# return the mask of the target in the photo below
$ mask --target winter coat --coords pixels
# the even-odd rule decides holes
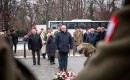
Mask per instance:
[[[87,43],[91,43],[94,47],[95,46],[96,38],[97,34],[96,36],[96,33],[92,34],[89,33],[87,36],[87,40],[88,38]]]
[[[42,32],[40,36],[42,41],[42,44],[41,53],[47,53],[45,52],[46,46],[45,44],[46,42],[44,39],[45,33]]]
[[[56,48],[55,47],[55,38],[52,36],[50,36],[47,41],[47,46],[46,44],[48,52],[49,56],[50,56],[54,57],[55,55]]]
[[[86,31],[83,36],[83,42],[88,42],[87,36],[88,34]]]
[[[105,31],[103,32],[102,32],[100,36],[100,40],[104,40],[106,33],[106,31]]]
[[[60,31],[55,31],[54,34],[54,36],[55,38]]]
[[[80,33],[79,31],[75,31],[73,35],[74,41],[75,41],[75,45],[80,45],[82,42],[83,38],[83,34],[80,30]]]
[[[100,41],[101,32],[97,32],[96,41],[96,42]]]
[[[35,51],[36,50],[40,50],[42,46],[42,41],[40,35],[37,34],[35,35],[32,34],[29,38],[28,43],[28,48]]]
[[[101,41],[99,40],[104,40],[106,33],[106,31],[102,32],[103,33],[99,32],[97,33],[96,42]]]
[[[73,42],[71,34],[68,32],[63,33],[65,32],[59,32],[56,37],[56,50],[59,50],[59,52],[63,52],[68,53],[70,49],[73,49]]]
[[[12,33],[11,35],[13,44],[16,45],[18,42],[18,37],[16,33]]]

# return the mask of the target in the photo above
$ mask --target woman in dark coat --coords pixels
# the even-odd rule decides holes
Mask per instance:
[[[47,42],[47,46],[48,54],[50,57],[50,63],[51,65],[56,63],[54,61],[55,55],[55,49],[56,51],[55,46],[55,40],[54,35],[51,34],[48,39]]]

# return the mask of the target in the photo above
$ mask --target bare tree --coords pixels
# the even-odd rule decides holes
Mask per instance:
[[[0,10],[1,18],[0,16],[1,21],[3,18],[4,25],[2,25],[7,27],[5,28],[11,28],[9,29],[16,28],[17,28],[24,31],[30,28],[34,25],[39,24],[47,24],[48,21],[53,20],[62,20],[62,0],[38,0],[34,1],[26,0],[0,0]],[[101,20],[109,20],[110,17],[113,12],[121,7],[121,0],[63,0],[63,20],[81,19]],[[5,17],[1,16],[4,15],[3,14],[7,16]],[[108,15],[106,16],[101,16],[103,15]],[[7,3],[8,5],[8,6],[6,5]]]

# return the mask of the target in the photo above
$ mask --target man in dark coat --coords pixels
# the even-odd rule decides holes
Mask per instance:
[[[96,32],[95,34],[93,27],[92,29],[91,27],[90,32],[87,36],[87,40],[88,38],[87,43],[93,44],[91,45],[95,46],[96,38],[97,34],[96,36]]]
[[[104,40],[105,38],[106,32],[104,27],[101,27],[101,31],[100,40]]]
[[[86,65],[85,66],[84,70],[82,70],[74,80],[130,80],[130,46],[130,12],[130,0],[125,0],[125,6],[120,10],[114,13],[111,19],[111,22],[108,28],[106,35],[105,41],[102,41],[98,43],[97,48],[97,52],[89,58],[89,59]]]
[[[98,27],[96,31],[97,37],[96,38],[96,42],[100,41],[101,29],[101,27]]]
[[[88,28],[87,28],[85,33],[83,35],[83,42],[87,42],[88,41],[87,36],[89,33],[90,29]]]
[[[97,29],[97,33],[96,42],[101,41],[99,40],[104,40],[106,32],[104,27],[98,27]]]
[[[18,40],[18,37],[15,31],[16,30],[13,30],[11,35],[13,44],[15,49],[14,51],[16,54]]]
[[[68,53],[73,49],[73,43],[71,34],[68,32],[67,33],[67,29],[65,25],[62,25],[61,28],[61,32],[58,33],[56,37],[56,51],[59,52],[59,63],[60,67],[59,65],[61,72],[63,70],[67,70],[68,57]]]
[[[29,50],[31,49],[32,50],[33,60],[33,65],[37,65],[36,64],[35,51],[37,53],[37,57],[38,59],[37,64],[40,65],[40,52],[42,45],[42,41],[40,35],[38,34],[37,33],[35,29],[33,29],[32,32],[32,34],[29,38],[28,42],[28,46]]]

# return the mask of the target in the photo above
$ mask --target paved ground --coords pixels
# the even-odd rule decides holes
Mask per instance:
[[[20,60],[34,73],[38,80],[52,80],[53,79],[53,75],[58,72],[59,72],[58,66],[58,62],[56,58],[56,64],[54,65],[50,65],[49,61],[47,60],[45,60],[41,59],[41,65],[40,66],[38,65],[34,65],[36,66],[32,65],[32,59],[30,58],[25,58],[27,59],[21,58],[18,59]],[[86,59],[85,57],[69,57],[68,62],[68,70],[74,72],[75,74],[79,72],[79,71],[83,69],[83,64]]]
[[[39,65],[32,65],[32,57],[31,52],[32,51],[28,50],[26,52],[27,57],[25,59],[23,56],[24,53],[23,48],[23,44],[18,44],[18,49],[16,54],[15,55],[16,59],[17,58],[31,70],[37,78],[39,80],[51,80],[53,79],[53,75],[58,72],[59,72],[58,65],[58,61],[59,60],[55,59],[56,64],[54,65],[50,65],[49,61],[46,59],[42,59],[42,55],[41,58],[41,63],[40,67]],[[87,58],[82,55],[78,55],[80,54],[76,53],[76,56],[73,56],[73,54],[71,51],[71,56],[69,56],[68,63],[68,70],[74,72],[76,74],[83,69],[83,65],[86,59]]]

